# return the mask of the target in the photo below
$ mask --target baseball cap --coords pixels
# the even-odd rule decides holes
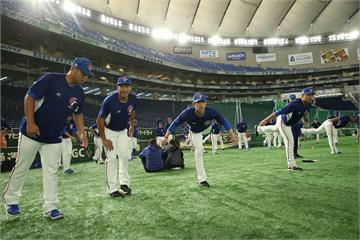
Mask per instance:
[[[92,64],[90,60],[86,58],[74,58],[76,59],[72,62],[72,66],[73,66],[79,69],[83,72],[84,75],[89,76],[93,76],[95,75],[91,72],[92,68]]]
[[[294,94],[289,94],[289,99],[292,100],[296,99],[296,95]]]
[[[305,88],[302,90],[302,92],[303,96],[304,94],[307,95],[314,95],[315,93],[313,89],[314,88],[309,87]]]
[[[194,94],[193,98],[193,102],[207,101],[206,100],[206,96],[205,94],[201,92],[198,92]]]
[[[131,85],[132,83],[132,79],[126,76],[122,76],[118,78],[117,81],[117,85],[121,85],[126,84]]]

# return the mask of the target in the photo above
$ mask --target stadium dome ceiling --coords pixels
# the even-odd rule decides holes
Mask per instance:
[[[257,37],[282,36],[312,35],[344,31],[349,31],[357,29],[360,21],[359,12],[359,0],[353,0],[95,0],[78,0],[79,5],[105,13],[114,17],[155,28],[165,28],[174,32],[210,36],[217,34],[226,37]]]

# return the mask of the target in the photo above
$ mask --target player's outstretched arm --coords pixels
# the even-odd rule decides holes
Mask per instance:
[[[261,121],[260,121],[259,125],[261,126],[265,126],[268,122],[276,116],[276,113],[274,112],[271,114]]]

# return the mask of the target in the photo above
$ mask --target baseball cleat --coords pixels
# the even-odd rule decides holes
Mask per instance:
[[[126,195],[131,195],[131,188],[130,188],[126,185],[121,185],[120,188],[124,193]]]
[[[52,220],[55,220],[64,218],[64,214],[62,213],[57,209],[54,209],[46,213],[44,213],[44,217],[48,217]]]
[[[210,186],[208,182],[206,181],[202,181],[204,182],[200,182],[200,187],[204,187],[209,188]]]
[[[64,174],[72,174],[74,171],[72,169],[68,169],[64,171]]]
[[[303,171],[303,169],[302,168],[297,166],[292,166],[294,167],[288,167],[288,170],[295,171]]]
[[[18,204],[12,204],[6,205],[6,204],[4,205],[7,215],[11,216],[15,216],[20,214],[20,209]]]
[[[114,198],[117,197],[121,197],[122,199],[125,195],[122,193],[118,191],[116,191],[109,194],[109,195]]]

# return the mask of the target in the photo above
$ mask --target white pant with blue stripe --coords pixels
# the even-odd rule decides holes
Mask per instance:
[[[205,135],[209,133],[211,129],[211,127],[209,127],[209,128],[199,133],[191,132],[193,145],[194,149],[194,156],[197,178],[199,182],[207,181],[207,175],[204,167],[203,156],[204,152],[203,141],[203,135]]]
[[[130,177],[128,173],[128,159],[131,157],[132,145],[130,145],[130,140],[127,134],[127,129],[119,131],[114,131],[109,129],[105,127],[105,134],[106,138],[112,141],[113,150],[109,151],[105,149],[106,157],[107,155],[106,164],[106,170],[107,188],[108,194],[112,193],[116,191],[120,191],[120,185],[126,185],[130,188]]]
[[[292,127],[290,126],[285,125],[282,120],[280,114],[276,119],[276,123],[275,125],[265,126],[258,126],[258,132],[260,133],[264,133],[267,135],[270,133],[276,132],[280,132],[280,134],[284,142],[288,167],[292,168],[292,167],[296,166],[296,164],[294,156],[294,140],[292,132]]]
[[[4,201],[7,205],[14,204],[19,204],[19,202],[26,175],[28,172],[30,167],[33,162],[38,151],[41,157],[43,177],[44,204],[43,206],[44,212],[48,212],[57,208],[58,201],[58,169],[61,157],[61,143],[57,143],[49,144],[36,141],[20,133],[18,143],[18,154],[15,165],[10,175],[8,184],[3,194]]]

